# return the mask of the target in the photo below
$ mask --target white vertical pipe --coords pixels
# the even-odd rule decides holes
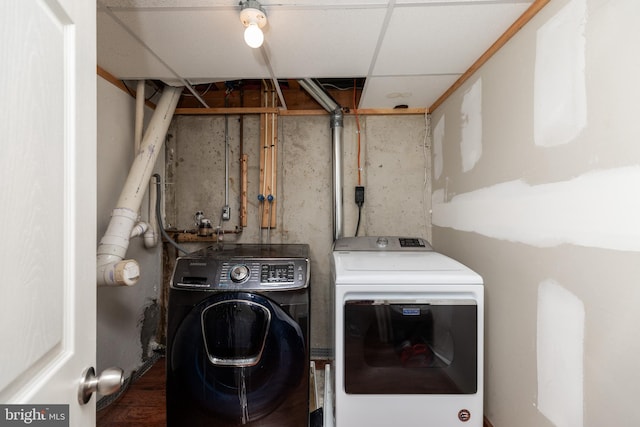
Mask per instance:
[[[149,207],[148,211],[149,223],[149,229],[145,231],[144,236],[144,242],[146,248],[151,248],[156,247],[159,239],[158,222],[156,213],[157,195],[157,187],[154,179],[152,178],[149,182]]]
[[[340,107],[332,113],[331,122],[333,149],[333,203],[334,225],[334,241],[343,237],[343,226],[344,222],[343,207],[343,120],[343,114]]]
[[[182,91],[182,87],[177,88],[167,86],[163,91],[161,98],[152,117],[139,149],[137,153],[105,234],[101,240],[97,250],[97,285],[134,285],[139,277],[139,266],[135,260],[123,260],[129,245],[129,240],[144,194],[163,143],[169,126]]]
[[[136,95],[135,121],[134,136],[134,141],[135,153],[137,154],[139,150],[142,139],[144,116],[145,94],[145,80],[139,80],[137,84]]]
[[[144,235],[144,243],[146,248],[152,248],[156,246],[158,241],[158,236],[157,221],[155,209],[156,197],[156,186],[150,182],[149,187],[149,206],[148,213],[149,223],[147,224],[140,222],[136,224],[131,236],[131,238]],[[143,134],[145,105],[146,100],[145,95],[145,80],[140,80],[137,82],[136,95],[135,117],[134,140],[134,153],[137,154],[139,152]]]
[[[163,143],[174,112],[183,89],[182,87],[173,87],[167,86],[164,90],[161,98],[152,117],[142,142],[141,147],[135,158],[124,187],[117,204],[118,207],[128,208],[135,211],[139,209],[156,161]]]

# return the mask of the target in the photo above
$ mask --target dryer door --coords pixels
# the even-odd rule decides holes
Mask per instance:
[[[218,416],[244,423],[259,419],[275,410],[287,396],[301,381],[305,371],[306,355],[305,341],[301,327],[276,303],[261,295],[242,292],[217,293],[195,306],[179,326],[171,351],[171,375],[182,383],[181,387],[204,410]]]

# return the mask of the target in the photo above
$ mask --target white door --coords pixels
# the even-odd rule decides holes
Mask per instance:
[[[95,397],[86,405],[78,404],[77,391],[83,370],[96,364],[96,282],[95,278],[96,222],[96,96],[95,0],[1,0],[0,5],[0,228],[0,273],[0,404],[51,405],[68,403],[70,426],[90,427],[95,425]],[[3,421],[4,411],[0,411],[0,425]]]

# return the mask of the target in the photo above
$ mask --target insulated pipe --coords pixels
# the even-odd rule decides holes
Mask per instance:
[[[161,98],[151,119],[124,186],[104,236],[101,240],[97,250],[97,284],[118,286],[125,285],[129,286],[133,285],[138,281],[140,272],[138,263],[134,260],[124,260],[132,231],[134,227],[146,188],[166,135],[169,126],[182,91],[182,87],[173,87],[167,86],[163,91]]]
[[[332,143],[333,155],[333,206],[332,210],[334,221],[333,225],[334,231],[334,240],[340,239],[343,235],[343,169],[342,162],[343,144],[342,140],[343,128],[343,116],[342,109],[324,89],[316,81],[306,78],[297,81],[317,102],[331,114]]]

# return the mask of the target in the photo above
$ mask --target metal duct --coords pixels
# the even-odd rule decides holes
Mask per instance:
[[[328,94],[326,92],[318,82],[312,79],[307,78],[305,79],[298,80],[298,83],[326,110],[330,113],[336,112],[334,111],[341,108],[334,99]]]
[[[334,220],[333,224],[334,232],[334,241],[343,237],[343,164],[343,114],[342,109],[337,103],[315,80],[307,78],[297,81],[321,106],[331,114],[331,119],[330,124],[332,132],[333,170],[333,204],[332,211]]]

